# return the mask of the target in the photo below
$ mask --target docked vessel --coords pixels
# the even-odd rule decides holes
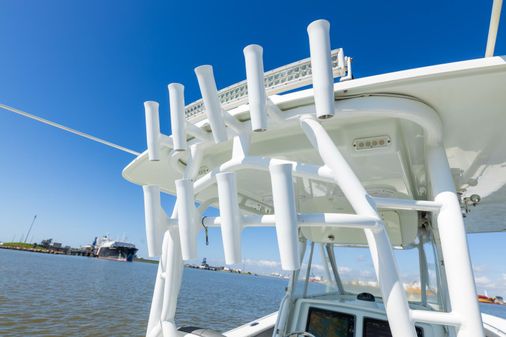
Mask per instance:
[[[138,250],[134,244],[130,243],[112,240],[105,236],[95,238],[95,239],[92,245],[94,250],[94,254],[99,258],[114,260],[119,261],[125,261],[132,262],[135,255]]]
[[[478,295],[478,301],[481,303],[486,303],[493,304],[495,303],[494,298],[489,297],[485,295]]]
[[[123,177],[143,187],[148,252],[160,259],[146,335],[150,337],[168,336],[287,337],[363,337],[382,336],[405,337],[506,337],[506,320],[480,313],[465,233],[504,231],[506,192],[506,112],[506,58],[492,56],[501,1],[496,1],[486,58],[409,70],[357,79],[353,78],[350,58],[345,56],[343,50],[330,48],[329,23],[321,19],[308,26],[310,58],[264,73],[261,47],[253,44],[245,48],[246,80],[218,92],[212,66],[202,66],[195,69],[203,100],[185,106],[182,84],[169,84],[172,136],[160,134],[158,103],[146,101],[147,149],[124,169]],[[241,263],[241,232],[247,227],[274,227],[276,232],[282,269],[290,272],[291,276],[278,312],[227,332],[215,332],[204,328],[178,327],[175,317],[184,261],[197,258],[197,232],[210,227],[221,228],[226,265]],[[366,249],[372,262],[375,281],[349,283],[344,280],[340,266],[343,249]],[[397,255],[410,251],[416,253],[420,278],[407,289],[402,281]],[[324,264],[326,285],[317,294],[308,290],[317,257]],[[160,205],[161,192],[175,195],[177,200],[169,216]],[[204,213],[209,206],[219,208],[220,216],[207,218]],[[300,89],[312,83],[312,89]]]

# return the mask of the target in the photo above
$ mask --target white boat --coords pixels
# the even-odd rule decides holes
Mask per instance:
[[[501,1],[495,2],[486,57],[356,79],[352,77],[351,60],[342,49],[330,49],[329,22],[320,19],[308,26],[310,58],[264,73],[261,46],[253,45],[244,48],[247,80],[218,91],[211,66],[202,66],[195,69],[203,99],[185,106],[183,84],[169,84],[172,136],[160,134],[158,104],[146,101],[147,149],[123,170],[124,178],[143,187],[148,253],[160,259],[147,330],[148,337],[169,336],[285,337],[292,336],[325,337],[391,336],[396,337],[484,337],[506,336],[506,320],[480,313],[465,233],[505,231],[506,191],[506,57],[492,57]],[[278,312],[227,332],[217,332],[204,328],[179,328],[174,320],[184,261],[198,258],[196,236],[205,227],[221,227],[226,264],[241,263],[241,231],[249,227],[275,227],[282,269],[292,274]],[[338,247],[368,248],[374,266],[376,295],[370,292],[354,293],[340,277]],[[393,250],[403,251],[416,250],[419,258],[418,297],[412,302],[402,282]],[[312,257],[321,253],[328,285],[321,294],[310,294],[306,287],[310,280]],[[175,195],[177,200],[171,214],[167,215],[160,205],[161,192]],[[204,217],[203,213],[210,205],[220,210],[220,217]],[[462,217],[472,210],[465,223]]]

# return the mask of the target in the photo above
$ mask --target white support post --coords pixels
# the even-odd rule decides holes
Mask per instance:
[[[145,112],[146,126],[147,138],[148,156],[150,161],[160,161],[160,146],[159,142],[160,138],[159,112],[159,104],[154,101],[144,101]]]
[[[311,23],[307,28],[309,38],[312,74],[314,93],[314,97],[317,117],[320,119],[326,119],[334,116],[334,98],[333,83],[332,64],[330,42],[330,25],[328,21],[324,20],[318,20]]]
[[[185,104],[184,99],[184,85],[177,83],[172,83],[168,85],[169,96],[170,110],[171,125],[173,140],[173,151],[184,151],[187,149],[186,134]]]
[[[297,215],[296,211],[294,190],[292,178],[292,164],[278,164],[270,167],[273,202],[275,213],[276,227],[276,231],[282,269],[292,271],[300,269],[300,259],[298,249],[298,240]]]
[[[330,272],[329,264],[329,260],[325,253],[324,245],[325,244],[321,243],[317,245],[319,246],[318,247],[321,259],[323,263],[325,286],[327,294],[328,293],[330,293],[332,288],[332,280]]]
[[[345,293],[341,278],[340,277],[337,265],[336,264],[335,254],[333,249],[333,245],[328,243],[325,246],[327,254],[334,278],[335,282],[337,286],[338,293],[343,296]]]
[[[235,173],[229,172],[224,172],[216,175],[216,178],[218,190],[219,202],[220,216],[222,220],[221,227],[222,237],[226,264],[236,264],[241,263],[241,235],[242,227],[240,214],[237,197],[237,190]]]
[[[421,237],[420,241],[417,246],[419,259],[420,284],[421,292],[421,303],[423,306],[427,306],[427,291],[429,287],[429,278],[427,258],[424,246],[425,243]]]
[[[231,115],[228,111],[222,110],[222,114],[225,125],[234,133],[237,135],[242,134],[245,129],[246,129],[244,125],[235,117]]]
[[[245,59],[248,94],[250,114],[251,124],[252,131],[256,132],[265,131],[267,127],[266,96],[264,81],[263,53],[263,49],[261,46],[253,44],[245,47],[243,51]]]
[[[165,262],[164,275],[165,279],[164,286],[163,300],[161,313],[161,317],[163,336],[177,336],[177,327],[175,321],[175,316],[177,304],[177,300],[181,285],[184,265],[183,263],[181,251],[181,243],[178,230],[173,227],[166,232],[168,237],[166,242],[167,246],[167,250]]]
[[[279,125],[286,121],[285,120],[282,116],[282,112],[280,108],[269,98],[267,98],[266,103],[266,111],[268,115],[271,120],[275,125]]]
[[[165,261],[167,254],[167,248],[168,246],[167,241],[169,240],[168,236],[170,235],[167,231],[163,237],[162,252],[160,256],[160,259],[158,264],[157,275],[154,288],[146,334],[146,337],[159,337],[161,334],[161,314],[163,303],[163,296],[165,285]]]
[[[243,159],[247,157],[249,153],[250,143],[251,142],[250,135],[246,133],[239,136],[235,136],[233,139],[232,154],[232,158],[237,159]]]
[[[442,205],[437,217],[437,225],[445,267],[446,276],[452,313],[462,319],[457,335],[459,337],[483,337],[483,328],[477,298],[473,274],[467,242],[465,228],[460,206],[452,176],[444,148],[440,146],[430,146],[426,149],[427,153],[427,168],[430,179],[430,184],[434,201]]]
[[[310,274],[312,266],[312,262],[314,251],[315,242],[313,240],[311,243],[309,256],[308,261],[306,267],[306,273],[304,283],[304,288],[302,296],[302,298],[305,298],[307,295],[309,283]]]
[[[179,235],[180,235],[182,255],[184,261],[197,258],[197,247],[196,242],[197,230],[197,226],[195,222],[195,205],[194,198],[193,183],[191,179],[179,179],[175,181],[176,187],[178,218]]]
[[[376,229],[364,229],[378,281],[381,290],[390,327],[393,337],[416,337],[416,332],[410,316],[410,311],[404,289],[400,279],[396,262],[393,255],[391,244],[383,223],[376,210],[374,203],[355,174],[329,136],[323,126],[310,116],[302,116],[301,121],[301,126],[309,140],[324,162],[331,170],[335,181],[341,189],[355,211],[359,215],[375,217],[381,225]]]
[[[151,337],[176,336],[177,327],[174,320],[178,296],[181,284],[183,267],[179,237],[176,227],[172,227],[164,233],[162,253],[160,257],[150,312],[146,336]]]
[[[225,142],[228,139],[222,112],[221,103],[219,99],[212,66],[208,65],[203,65],[195,68],[195,73],[196,73],[206,112],[212,131],[215,143]]]
[[[161,207],[160,198],[160,190],[158,186],[151,185],[143,186],[145,214],[145,221],[148,253],[149,257],[160,256],[162,252],[162,243],[163,235],[166,229],[162,225],[164,213]]]
[[[277,319],[274,326],[273,337],[282,337],[286,336],[286,332],[287,328],[288,318],[293,307],[294,301],[292,300],[293,296],[294,289],[296,286],[300,273],[300,269],[292,272],[289,283],[286,289],[285,295],[282,300],[279,307]],[[304,258],[306,250],[306,245],[307,243],[305,239],[301,240],[303,241],[299,241],[300,263],[302,265]],[[312,257],[314,244],[312,242],[310,260]],[[310,269],[310,265],[308,265],[308,270]]]
[[[187,226],[183,225],[185,234],[190,235],[190,251],[191,249],[191,242],[195,243],[195,240],[191,241],[191,232],[192,228],[191,223],[195,224],[194,219],[195,211],[193,187],[192,180],[188,179],[181,179],[179,191],[179,195],[177,199],[170,219],[165,216],[164,224],[167,229],[163,237],[162,252],[160,259],[150,312],[146,337],[177,336],[177,327],[175,321],[175,315],[178,296],[182,280],[183,268],[182,250],[179,230],[182,229],[177,224],[181,224],[181,218],[177,215],[182,214],[182,222],[187,224]],[[203,154],[197,145],[190,146],[190,153],[187,167],[185,171],[185,176],[192,178],[196,176]],[[196,236],[197,226],[194,226],[195,232]]]
[[[190,135],[204,142],[210,141],[212,137],[211,136],[210,134],[205,131],[201,128],[189,122],[186,122],[185,125],[186,132]]]

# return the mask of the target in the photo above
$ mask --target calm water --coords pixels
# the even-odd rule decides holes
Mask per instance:
[[[0,336],[144,336],[156,273],[158,265],[141,263],[125,263],[82,257],[41,254],[0,249]],[[176,319],[178,325],[191,325],[202,326],[224,331],[245,323],[277,310],[287,281],[270,278],[186,269]]]
[[[123,263],[82,257],[60,256],[13,251],[0,249],[0,336],[144,336],[157,266],[143,263]],[[271,278],[202,271],[189,269],[185,271],[176,320],[179,325],[196,325],[223,331],[227,330],[277,310],[279,302],[284,292],[286,281]],[[483,305],[481,310],[506,318],[506,307]]]

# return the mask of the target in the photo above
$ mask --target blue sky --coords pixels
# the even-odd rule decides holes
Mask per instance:
[[[185,1],[0,1],[0,103],[4,103],[139,151],[145,150],[144,100],[160,101],[162,131],[170,135],[166,85],[171,82],[184,82],[187,103],[201,97],[193,71],[199,64],[213,64],[218,87],[224,87],[245,78],[242,48],[251,43],[263,45],[265,69],[270,69],[307,57],[309,53],[306,26],[315,19],[324,18],[331,22],[332,47],[344,47],[345,54],[354,58],[354,76],[359,77],[428,65],[483,57],[492,2],[458,1],[359,1],[293,1],[287,2],[265,1],[248,2],[226,1],[199,2]],[[107,233],[118,239],[125,236],[139,247],[141,256],[146,256],[142,189],[123,180],[120,172],[133,158],[129,155],[37,123],[2,110],[0,114],[0,147],[2,155],[0,182],[0,241],[17,240],[25,233],[34,214],[38,215],[31,239],[38,241],[48,237],[76,246],[90,242],[94,236]],[[506,234],[481,234],[468,237],[481,289],[495,287],[506,296],[506,268],[501,257],[506,255]],[[252,260],[273,261],[278,260],[273,230],[259,229],[245,232],[249,239],[242,244],[244,257]],[[210,233],[211,248],[201,247],[201,254],[218,261],[222,259],[219,231]],[[499,33],[496,54],[506,55],[504,23]],[[172,198],[165,198],[166,210],[171,208]]]

